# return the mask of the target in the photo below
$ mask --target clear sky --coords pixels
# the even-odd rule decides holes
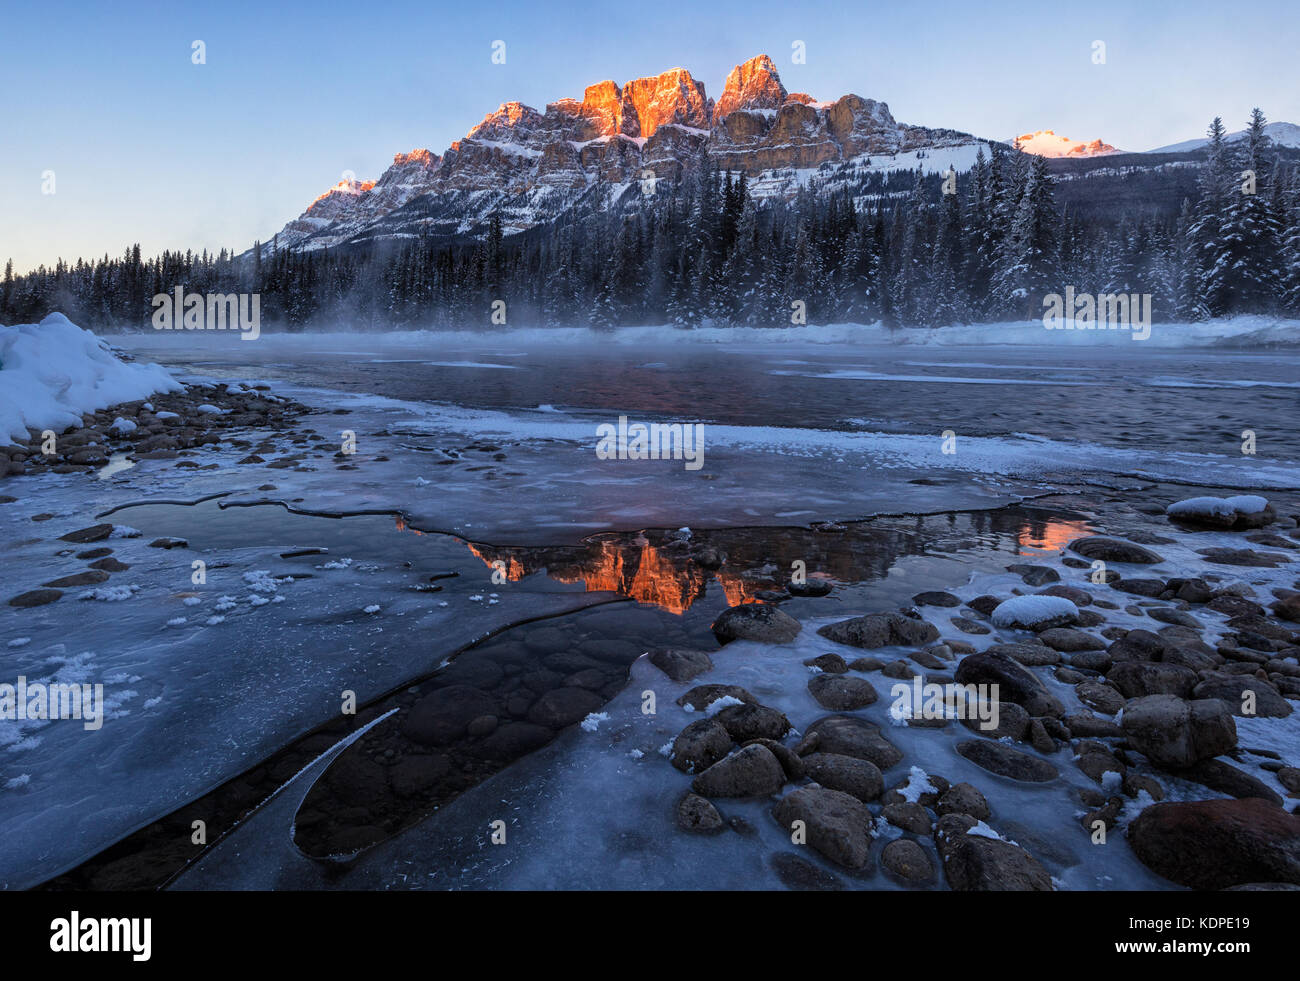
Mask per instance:
[[[1000,140],[1038,128],[1138,151],[1199,136],[1216,113],[1237,131],[1257,104],[1271,120],[1300,121],[1300,29],[1295,0],[1230,4],[1180,0],[1052,2],[841,2],[605,3],[464,2],[372,3],[9,3],[0,22],[0,85],[5,93],[0,146],[0,261],[11,256],[19,272],[56,259],[119,253],[136,240],[148,255],[164,248],[243,248],[270,236],[346,172],[377,178],[397,152],[423,146],[440,153],[503,101],[518,100],[538,108],[608,77],[618,82],[680,66],[689,69],[716,99],[730,67],[760,52],[772,56],[788,89],[830,100],[849,92],[885,101],[899,121],[953,128]],[[491,63],[495,40],[506,41],[506,64]],[[806,64],[792,64],[792,42],[806,44]],[[206,64],[191,63],[195,39],[206,44]],[[1106,64],[1092,63],[1095,40],[1106,42]],[[54,171],[55,194],[42,194],[44,172]]]

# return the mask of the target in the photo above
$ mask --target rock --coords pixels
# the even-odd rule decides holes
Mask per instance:
[[[63,594],[60,589],[47,588],[29,591],[18,595],[9,600],[9,605],[18,608],[30,608],[49,604],[59,599]]]
[[[1205,561],[1212,563],[1236,566],[1265,568],[1285,564],[1291,561],[1290,557],[1282,553],[1262,552],[1249,549],[1211,548],[1198,551],[1205,557]]]
[[[1031,718],[1030,713],[1020,705],[1009,701],[996,701],[996,725],[991,728],[983,728],[994,720],[992,712],[988,713],[989,717],[987,721],[973,715],[963,715],[960,721],[967,728],[988,738],[997,739],[1007,738],[1017,741],[1023,739],[1029,727]]]
[[[735,742],[740,743],[759,738],[778,740],[792,729],[788,718],[782,713],[766,706],[750,704],[728,706],[716,714],[713,718],[724,727]]]
[[[1190,669],[1179,665],[1156,662],[1125,661],[1113,665],[1106,674],[1107,679],[1126,699],[1158,694],[1169,694],[1184,698],[1190,697],[1198,679],[1196,673]]]
[[[1025,708],[1033,716],[1047,715],[1060,716],[1064,710],[1059,700],[1050,694],[1042,682],[1029,670],[1004,654],[987,651],[966,656],[959,663],[953,676],[958,684],[980,684],[997,685],[998,700],[1015,702]]]
[[[828,716],[816,721],[809,727],[795,751],[799,756],[805,756],[813,751],[838,754],[868,760],[884,771],[904,758],[902,752],[880,734],[880,729],[872,723],[851,716]]]
[[[823,672],[831,674],[844,674],[850,669],[842,657],[835,653],[826,653],[802,662],[805,666],[814,667]]]
[[[785,588],[792,596],[817,598],[827,595],[832,591],[832,583],[823,579],[814,578],[798,583],[791,581],[785,584]]]
[[[900,838],[888,843],[881,852],[880,863],[885,870],[909,882],[927,882],[933,880],[935,876],[934,865],[924,848],[913,839]]]
[[[1199,761],[1226,753],[1235,747],[1237,740],[1236,728],[1229,708],[1220,701],[1211,699],[1188,701],[1170,694],[1155,694],[1134,699],[1125,707],[1121,727],[1130,745],[1161,767],[1185,768]]]
[[[553,730],[521,720],[501,725],[478,746],[479,751],[490,758],[500,760],[514,760],[545,745],[553,738]]]
[[[1162,595],[1166,589],[1166,583],[1162,580],[1154,578],[1122,578],[1111,583],[1111,588],[1130,594],[1143,596],[1149,598],[1156,598]]]
[[[417,796],[435,785],[450,772],[450,761],[445,755],[415,754],[407,754],[388,770],[389,783],[395,793],[400,797],[407,798]]]
[[[870,849],[872,818],[867,806],[847,793],[825,788],[804,787],[790,793],[777,804],[774,813],[777,821],[789,833],[793,833],[795,821],[802,821],[806,830],[807,843],[828,859],[850,869],[861,869],[866,865]]]
[[[951,786],[940,798],[935,808],[936,812],[940,817],[952,813],[967,814],[979,821],[987,819],[990,815],[990,808],[984,795],[971,784],[963,782]]]
[[[98,524],[61,536],[60,540],[79,544],[100,541],[108,538],[112,533],[114,525],[110,523]]]
[[[799,891],[839,891],[844,889],[844,884],[834,875],[800,856],[787,852],[779,852],[770,856],[769,864],[783,884],[789,889]]]
[[[757,699],[745,689],[736,685],[714,684],[695,686],[677,699],[677,704],[684,707],[689,705],[693,710],[702,711],[719,699],[726,697],[731,697],[748,704],[758,704]]]
[[[957,744],[956,751],[964,758],[990,772],[1012,779],[1028,782],[1046,782],[1056,778],[1059,773],[1053,765],[1042,759],[1012,748],[1004,743],[984,740],[970,740]]]
[[[1170,504],[1165,512],[1171,522],[1195,529],[1238,530],[1260,528],[1276,521],[1276,512],[1265,498],[1255,495],[1239,495],[1234,497],[1224,498],[1208,496],[1186,499]]]
[[[1151,870],[1172,882],[1194,889],[1222,889],[1255,882],[1300,884],[1300,817],[1257,798],[1184,802],[1164,802],[1149,806],[1128,826],[1128,841],[1135,855]]]
[[[792,642],[801,630],[799,622],[775,607],[766,604],[750,603],[731,607],[724,611],[712,625],[712,630],[720,645],[736,640],[751,640],[763,643],[782,644]]]
[[[1062,719],[1072,736],[1083,738],[1109,738],[1123,736],[1123,731],[1119,725],[1109,720],[1104,719],[1089,712],[1075,712],[1067,715]]]
[[[961,814],[949,814],[939,819],[935,827],[934,838],[939,851],[945,875],[951,888],[958,891],[1053,891],[1050,874],[1027,851],[1012,843],[968,832],[977,824],[972,818]]]
[[[598,710],[603,706],[605,701],[600,695],[582,688],[574,687],[561,687],[545,692],[530,708],[528,716],[529,721],[553,729],[560,729],[580,721],[589,714]]]
[[[1283,799],[1260,780],[1219,759],[1205,759],[1186,769],[1176,772],[1179,776],[1235,798],[1260,798],[1280,807]]]
[[[1103,537],[1094,536],[1074,540],[1068,545],[1069,549],[1091,560],[1097,561],[1142,564],[1156,564],[1165,561],[1159,554],[1127,541]]]
[[[961,605],[961,600],[951,593],[940,591],[925,591],[917,594],[912,598],[915,605],[922,606],[956,607]]]
[[[1092,671],[1103,673],[1111,667],[1112,661],[1110,654],[1105,651],[1081,651],[1074,654],[1069,658],[1069,662],[1072,667],[1085,671]]]
[[[828,789],[845,792],[864,802],[876,800],[884,790],[883,777],[879,768],[868,760],[831,753],[817,752],[802,758],[805,776]]]
[[[1082,703],[1105,715],[1114,715],[1124,707],[1125,697],[1112,686],[1095,682],[1084,682],[1076,687],[1075,691],[1076,695]]]
[[[930,834],[931,824],[929,816],[924,808],[919,803],[903,801],[885,805],[881,812],[883,817],[891,824],[904,830],[920,835]]]
[[[1028,564],[1014,564],[1005,567],[1007,571],[1020,575],[1025,583],[1032,586],[1040,586],[1059,581],[1060,576],[1055,569],[1047,566]]]
[[[169,550],[179,548],[188,548],[188,541],[182,538],[162,537],[155,540],[149,543],[149,547]]]
[[[987,650],[996,654],[1001,654],[1011,658],[1021,664],[1027,666],[1035,666],[1054,665],[1060,663],[1062,659],[1059,653],[1051,647],[1035,643],[1007,643],[991,645]]]
[[[1072,602],[1061,597],[1049,596],[1017,596],[1004,601],[993,610],[991,618],[995,626],[1012,629],[1044,630],[1078,622],[1079,612]]]
[[[1273,685],[1254,676],[1214,674],[1194,686],[1191,696],[1200,699],[1219,699],[1229,706],[1234,715],[1242,717],[1254,716],[1280,718],[1290,716],[1292,707]],[[1245,692],[1253,693],[1254,710],[1251,714],[1245,711]]]
[[[886,664],[879,659],[874,657],[860,657],[847,664],[850,670],[865,672],[881,670]]]
[[[110,573],[126,571],[131,567],[112,556],[109,556],[90,563],[90,568]]]
[[[325,781],[338,798],[348,805],[368,807],[388,796],[388,782],[386,769],[354,749],[350,751],[344,751],[325,771]]]
[[[755,744],[764,746],[775,755],[785,771],[788,781],[801,780],[806,776],[804,760],[797,756],[792,749],[773,739],[758,738],[744,743],[745,746]]]
[[[1194,629],[1200,629],[1200,622],[1194,617],[1184,611],[1172,608],[1158,607],[1149,609],[1147,613],[1151,618],[1167,624],[1183,626]]]
[[[893,645],[914,646],[919,647],[931,643],[939,638],[938,630],[926,621],[912,618],[896,613],[875,613],[824,626],[818,630],[818,634],[835,642],[861,648],[874,648]]]
[[[54,589],[69,588],[92,585],[104,582],[111,578],[107,571],[91,569],[75,574],[59,578],[43,584],[46,587]]]
[[[1084,589],[1064,584],[1056,584],[1040,591],[1038,595],[1049,596],[1054,596],[1066,599],[1075,604],[1076,608],[1083,608],[1092,605],[1096,602],[1091,593]]]
[[[721,830],[724,825],[723,819],[713,804],[705,798],[693,793],[688,793],[680,800],[675,810],[677,826],[683,830],[698,833],[708,833]]]
[[[470,722],[466,729],[467,735],[473,738],[481,738],[489,735],[496,730],[499,723],[497,716],[490,714],[486,714],[477,717]]]
[[[686,726],[674,741],[671,756],[672,765],[683,772],[698,773],[710,767],[727,755],[734,741],[723,725],[714,718],[696,720]]]
[[[863,708],[875,702],[879,695],[868,680],[854,676],[830,674],[818,674],[808,681],[808,689],[819,704],[825,708],[835,711],[848,711]]]
[[[1038,636],[1043,643],[1057,651],[1072,653],[1083,651],[1105,650],[1106,644],[1101,639],[1084,631],[1072,628],[1052,628],[1041,632]]]
[[[686,682],[701,674],[713,670],[713,663],[709,654],[703,651],[680,649],[660,649],[649,652],[648,661],[675,682]]]
[[[692,780],[693,792],[706,797],[740,798],[765,796],[778,792],[786,781],[785,772],[776,756],[763,746],[755,744],[745,747],[715,763]]]
[[[479,717],[496,713],[496,702],[491,696],[478,689],[462,685],[451,685],[434,691],[424,696],[409,709],[400,729],[406,737],[422,745],[438,745],[452,742],[465,734],[470,723]]]
[[[1300,794],[1300,768],[1289,766],[1283,766],[1275,772],[1275,776],[1284,787],[1289,791],[1293,793]]]

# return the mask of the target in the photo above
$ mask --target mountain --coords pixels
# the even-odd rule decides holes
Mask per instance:
[[[1089,142],[1077,141],[1058,135],[1052,130],[1042,130],[1017,136],[1013,142],[1019,142],[1022,149],[1026,152],[1049,158],[1079,158],[1099,156],[1123,152],[1099,139]]]
[[[548,104],[543,112],[518,102],[504,103],[440,156],[423,149],[395,156],[393,165],[375,182],[344,181],[323,194],[278,234],[274,246],[304,251],[388,239],[471,236],[481,233],[494,213],[500,213],[504,233],[517,233],[577,210],[635,206],[658,181],[679,181],[706,148],[717,168],[748,174],[754,198],[792,198],[803,186],[822,192],[854,187],[872,173],[921,167],[931,172],[970,169],[980,149],[991,157],[993,146],[966,133],[897,123],[885,103],[850,94],[829,103],[786,90],[770,57],[762,54],[732,69],[716,103],[689,71],[679,68],[619,85],[610,79],[587,87],[581,100],[566,98]]]
[[[1274,145],[1300,150],[1300,125],[1287,122],[1273,122],[1265,125],[1264,132],[1272,141]],[[1205,147],[1209,141],[1203,137],[1145,151],[1149,153],[1179,153],[1195,151]],[[1246,130],[1241,130],[1227,135],[1225,139],[1230,142],[1238,141],[1246,137]]]

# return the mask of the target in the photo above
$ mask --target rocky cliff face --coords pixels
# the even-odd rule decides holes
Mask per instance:
[[[639,199],[644,176],[670,181],[680,179],[706,148],[718,168],[749,174],[756,197],[791,195],[802,184],[831,169],[915,167],[928,155],[933,170],[951,162],[929,152],[948,150],[954,166],[968,166],[978,142],[967,133],[898,124],[884,103],[850,94],[825,104],[804,93],[788,94],[770,57],[762,54],[732,69],[716,105],[689,71],[679,68],[619,85],[608,79],[586,88],[581,101],[569,98],[550,103],[543,112],[518,102],[504,103],[440,156],[423,149],[399,155],[377,182],[345,181],[328,191],[278,235],[278,247],[313,249],[394,236],[430,235],[462,236],[480,233],[492,212],[500,212],[507,233],[524,230],[577,206],[598,207]]]

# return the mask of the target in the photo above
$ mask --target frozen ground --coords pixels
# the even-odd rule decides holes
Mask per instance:
[[[771,525],[989,507],[1060,489],[1116,499],[1118,489],[1157,479],[1268,492],[1300,485],[1288,443],[1246,458],[1235,451],[1241,420],[1215,421],[1231,445],[1214,453],[1184,441],[1125,440],[1123,428],[1167,423],[1113,418],[1117,400],[1149,397],[1106,382],[1059,389],[1092,394],[1074,403],[1078,424],[1063,434],[1021,427],[957,437],[955,453],[943,453],[942,417],[921,432],[896,431],[888,397],[876,407],[831,401],[832,426],[804,422],[798,405],[776,419],[767,408],[709,407],[704,470],[693,474],[677,462],[597,461],[594,432],[635,389],[611,385],[604,401],[524,398],[502,388],[489,406],[461,393],[487,387],[486,376],[522,386],[546,359],[517,336],[458,347],[437,336],[264,337],[261,342],[218,349],[211,338],[193,338],[177,371],[181,377],[272,378],[277,391],[323,410],[302,420],[326,439],[285,470],[237,464],[247,449],[207,448],[185,458],[210,469],[180,469],[168,460],[121,461],[100,480],[77,474],[7,479],[0,490],[18,500],[0,505],[0,591],[6,598],[82,568],[59,536],[106,519],[124,527],[108,544],[132,569],[34,610],[0,606],[0,645],[6,676],[103,682],[111,716],[100,731],[86,733],[77,722],[0,725],[0,886],[16,888],[42,881],[237,774],[337,712],[344,689],[363,702],[437,667],[449,652],[508,624],[613,598],[535,575],[498,590],[462,540],[504,544],[572,544],[585,534],[612,529]],[[747,885],[774,881],[749,840],[664,840],[671,813],[662,796],[684,784],[653,750],[684,724],[664,678],[654,680],[664,712],[651,720],[635,714],[647,664],[638,664],[633,681],[591,733],[577,728],[535,756],[511,767],[358,864],[356,884],[504,885],[542,884],[558,870],[588,884],[651,884],[674,867],[682,882]],[[283,811],[308,782],[306,775],[219,847],[186,882],[313,884],[289,842]],[[715,675],[746,686],[802,727],[813,721],[798,654],[814,645],[811,623],[793,649],[726,649]],[[810,328],[803,335],[762,332],[781,356],[756,348],[760,377],[822,391],[821,339],[855,337],[862,328]],[[1294,430],[1294,398],[1275,368],[1263,383],[1233,395],[1265,434]],[[958,781],[969,767],[941,736],[922,730],[897,734],[915,763]],[[316,349],[366,370],[345,390],[309,384],[291,370]],[[1006,378],[1016,367],[998,353],[944,352],[942,365],[962,377]],[[541,846],[497,851],[480,842],[495,793],[518,830],[511,841]],[[1052,870],[1072,887],[1135,874],[1104,861]],[[596,786],[626,786],[628,806],[602,816],[584,838]],[[1032,813],[1049,828],[1074,828],[1072,806],[1061,792]],[[398,398],[388,395],[390,381],[410,378],[471,379]],[[230,507],[274,500],[311,513],[402,512],[406,520],[373,514],[340,520],[287,514],[280,506]],[[1165,376],[1170,391],[1206,383],[1205,370],[1178,363]],[[895,378],[923,409],[946,386]],[[731,345],[737,366],[750,342],[697,330],[689,339]],[[736,807],[768,840],[775,832],[758,803]],[[1025,792],[1011,786],[995,801],[995,817],[1015,812]],[[659,359],[636,346],[635,377],[655,377]],[[334,456],[347,430],[357,435],[357,453],[342,465]],[[1108,442],[1090,440],[1091,421],[1102,415],[1116,430]],[[1038,394],[1007,402],[1013,418],[1031,417]],[[153,549],[148,543],[164,534],[189,540],[188,549]],[[546,332],[546,344],[591,340],[585,332]],[[281,436],[267,463],[301,453]],[[194,559],[208,563],[207,582],[191,581]],[[280,556],[303,546],[328,548],[324,555]],[[413,591],[445,571],[438,594]],[[646,412],[636,420],[680,419],[680,414]],[[146,350],[156,337],[117,338]],[[249,861],[218,863],[233,847]],[[956,390],[995,388],[948,379]],[[1239,363],[1229,381],[1252,381]],[[1063,781],[1084,779],[1065,765]],[[466,448],[489,440],[496,451]],[[706,854],[724,859],[696,868]]]

